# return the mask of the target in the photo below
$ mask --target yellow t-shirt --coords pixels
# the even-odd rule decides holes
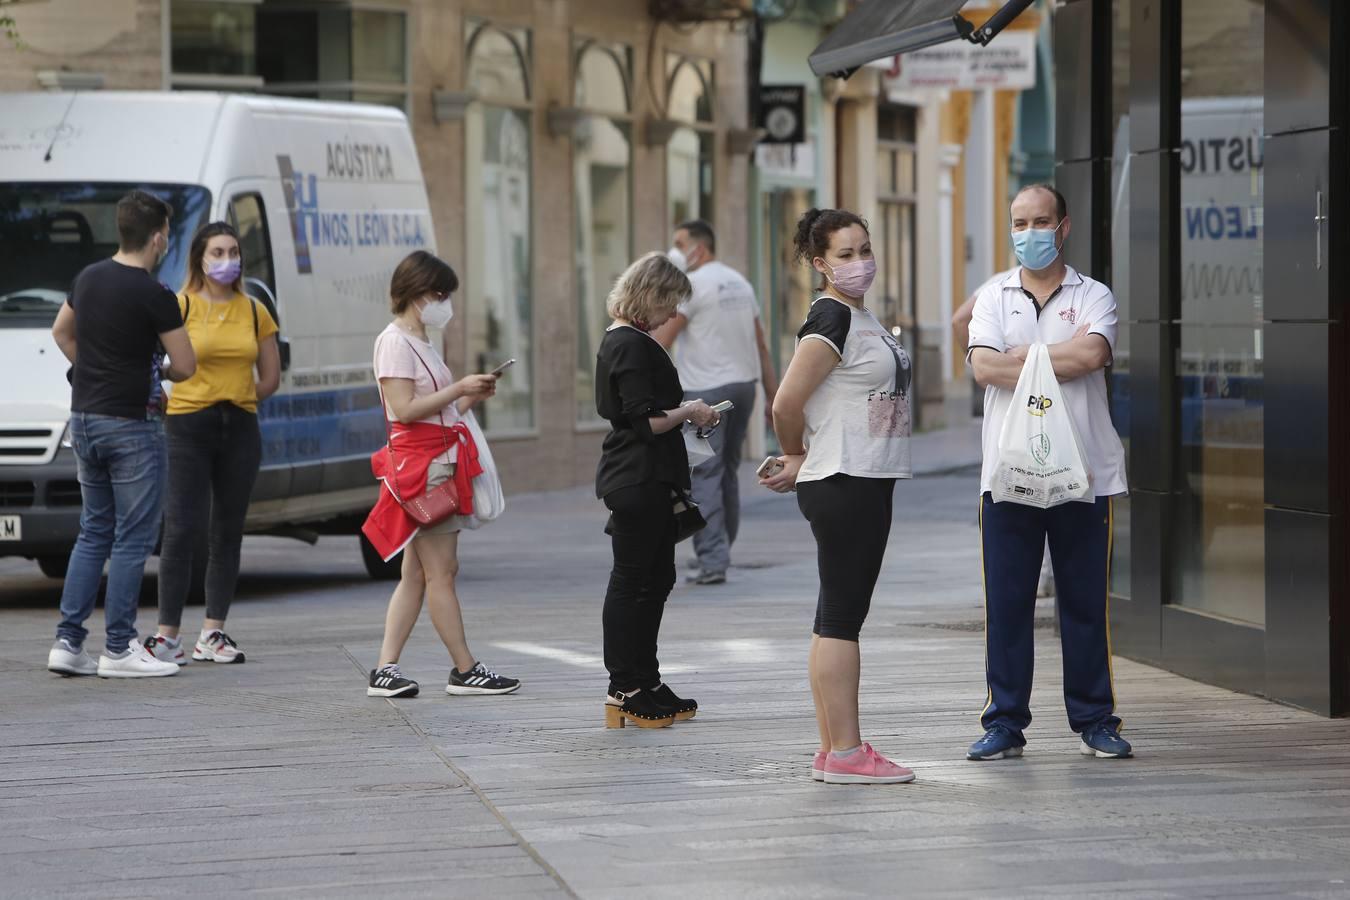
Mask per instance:
[[[167,413],[171,415],[193,413],[221,402],[229,402],[250,412],[256,412],[257,402],[254,368],[258,355],[259,342],[277,333],[278,327],[265,306],[238,292],[229,302],[216,303],[197,293],[187,294],[188,303],[180,293],[178,301],[196,357],[197,367],[192,378],[172,386]],[[255,338],[254,318],[249,304],[255,304],[257,313],[257,330]]]

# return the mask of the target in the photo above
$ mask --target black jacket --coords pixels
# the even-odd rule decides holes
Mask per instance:
[[[654,435],[650,420],[682,404],[683,391],[674,363],[663,347],[653,338],[629,326],[618,326],[608,330],[597,353],[595,384],[597,413],[612,425],[603,442],[601,458],[597,467],[596,494],[602,498],[618,489],[652,482],[669,484],[688,490],[690,485],[688,460],[680,427]]]

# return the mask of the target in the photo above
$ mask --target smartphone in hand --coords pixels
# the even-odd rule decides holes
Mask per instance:
[[[783,464],[776,456],[768,456],[761,464],[756,471],[756,476],[761,479],[765,479],[771,477],[783,468]]]
[[[728,400],[723,401],[709,407],[716,413],[720,414],[733,408],[734,405],[732,401]]]
[[[504,362],[487,374],[495,376],[499,376],[507,369],[518,361],[514,357]]]

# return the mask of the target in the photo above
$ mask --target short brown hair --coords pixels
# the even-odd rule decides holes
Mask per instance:
[[[458,277],[450,265],[433,254],[419,250],[410,254],[401,261],[393,273],[390,288],[390,310],[397,315],[404,313],[411,304],[430,294],[447,295],[455,291],[459,285]]]
[[[653,251],[646,254],[627,268],[618,278],[607,299],[607,312],[612,317],[635,323],[652,321],[662,313],[671,313],[692,294],[692,287],[687,276],[661,252]]]
[[[702,244],[707,247],[710,253],[716,254],[716,242],[714,230],[706,220],[700,219],[693,219],[677,224],[676,231],[683,230],[687,232],[691,239]]]
[[[172,216],[172,206],[165,201],[145,191],[133,190],[121,198],[116,205],[116,223],[119,239],[119,249],[123,252],[133,253],[143,250],[149,243],[153,235],[162,229]]]
[[[1051,194],[1055,201],[1057,218],[1061,220],[1067,217],[1068,211],[1066,199],[1060,191],[1052,185],[1047,183],[1032,183],[1019,189],[1013,200],[1025,193],[1036,190],[1047,192]]]

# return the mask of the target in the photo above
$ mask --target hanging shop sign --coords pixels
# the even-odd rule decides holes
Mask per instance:
[[[760,86],[760,121],[756,124],[766,132],[760,143],[779,144],[797,144],[805,142],[805,87],[801,85],[767,85]]]
[[[985,47],[961,41],[954,41],[906,53],[900,56],[873,64],[886,70],[887,88],[900,90],[933,88],[957,90],[983,89],[1026,90],[1036,86],[1036,34],[1032,32],[1005,32]]]

